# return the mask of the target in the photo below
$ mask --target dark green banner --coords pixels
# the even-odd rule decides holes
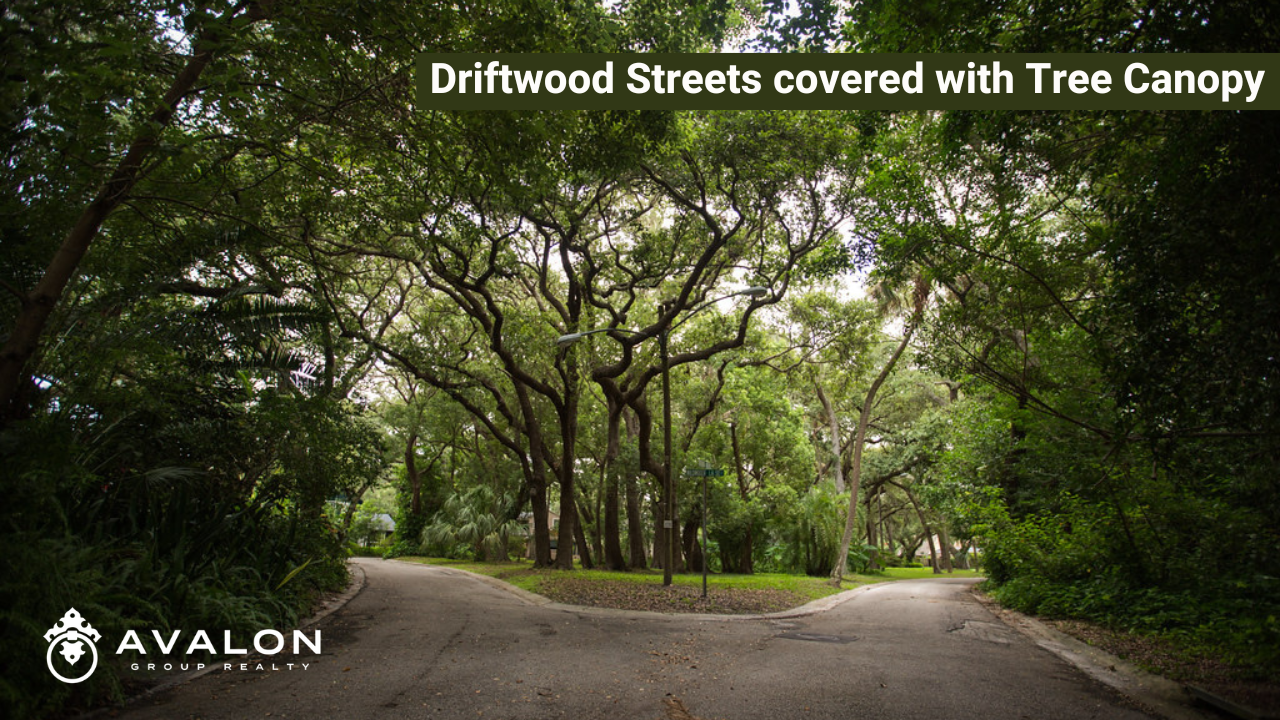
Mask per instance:
[[[1153,110],[1280,109],[1280,54],[628,54],[421,54],[417,63],[417,109],[472,110],[499,109],[864,109]]]

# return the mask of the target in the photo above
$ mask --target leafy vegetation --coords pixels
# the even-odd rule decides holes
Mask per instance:
[[[885,191],[878,200],[880,266],[902,275],[923,267],[944,289],[916,361],[960,386],[963,396],[943,429],[932,503],[948,509],[958,531],[978,538],[997,598],[1024,610],[1080,618],[1215,648],[1243,667],[1275,667],[1280,640],[1274,583],[1280,563],[1276,482],[1258,476],[1276,463],[1275,387],[1275,280],[1276,156],[1274,115],[1226,113],[1031,113],[959,112],[903,119],[907,135],[891,140],[879,173]],[[1134,9],[1008,5],[994,12],[958,5],[943,9],[887,1],[856,6],[845,39],[877,52],[1101,51],[1117,52],[1274,52],[1280,36],[1254,22],[1262,5],[1169,3],[1134,14]]]
[[[453,4],[92,0],[73,7],[21,0],[3,10],[0,131],[8,142],[0,169],[0,481],[5,557],[0,607],[0,699],[6,716],[32,717],[121,695],[118,667],[78,687],[57,684],[31,662],[55,613],[75,606],[108,634],[130,627],[265,627],[293,623],[315,594],[342,583],[346,551],[529,560],[540,582],[565,582],[543,568],[608,568],[608,583],[653,582],[655,569],[733,577],[793,572],[804,596],[831,576],[899,567],[932,574],[982,565],[998,598],[1028,611],[1085,618],[1211,648],[1261,669],[1280,665],[1280,515],[1278,395],[1280,122],[1270,113],[637,111],[444,113],[410,107],[415,52],[704,52],[744,41],[765,49],[894,52],[1276,52],[1278,24],[1270,4],[1045,5],[898,2],[700,3],[493,2],[482,12]],[[395,516],[396,535],[370,548],[374,511]]]
[[[889,567],[880,571],[886,576],[893,579],[912,579],[933,578],[937,576],[930,567]],[[983,577],[981,572],[973,570],[955,570],[947,577]]]

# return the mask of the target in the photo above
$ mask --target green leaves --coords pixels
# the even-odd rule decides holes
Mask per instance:
[[[454,558],[464,554],[477,561],[505,561],[516,544],[525,539],[527,525],[506,515],[510,500],[495,493],[492,488],[481,485],[469,489],[456,491],[445,500],[444,505],[422,532],[420,549],[426,554]]]

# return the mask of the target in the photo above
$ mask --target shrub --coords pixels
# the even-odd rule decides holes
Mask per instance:
[[[69,686],[52,678],[38,658],[48,650],[42,635],[72,606],[107,638],[120,638],[127,629],[226,629],[239,632],[294,625],[320,592],[341,587],[346,581],[345,554],[335,531],[319,512],[308,511],[291,502],[264,496],[243,500],[198,473],[175,468],[105,473],[82,462],[88,454],[53,417],[12,425],[0,438],[6,460],[0,473],[9,500],[0,511],[0,525],[5,531],[5,566],[0,578],[0,717],[31,718],[121,698],[121,668],[116,656],[103,657],[96,672],[84,683]]]

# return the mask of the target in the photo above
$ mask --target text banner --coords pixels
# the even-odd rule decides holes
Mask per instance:
[[[419,54],[417,65],[418,110],[662,109],[854,109],[1139,110],[1280,109],[1280,54],[517,54]]]

